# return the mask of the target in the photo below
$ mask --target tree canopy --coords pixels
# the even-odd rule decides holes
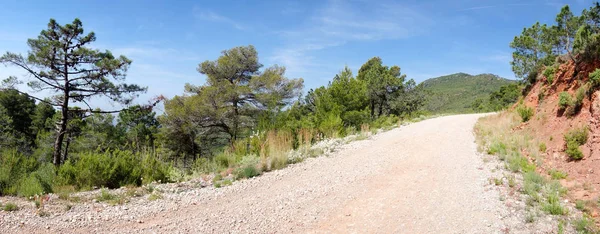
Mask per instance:
[[[53,163],[58,166],[61,162],[63,141],[68,129],[69,114],[74,112],[85,113],[105,113],[113,111],[103,111],[92,108],[89,104],[90,99],[97,96],[105,96],[111,100],[125,104],[129,104],[135,96],[141,92],[145,92],[146,88],[135,85],[123,83],[125,79],[127,70],[132,61],[123,56],[116,57],[109,51],[102,51],[90,48],[89,44],[95,41],[97,36],[92,32],[85,35],[82,23],[79,19],[75,19],[71,24],[61,25],[51,18],[47,30],[43,30],[37,38],[29,39],[27,43],[30,49],[27,57],[17,54],[8,52],[0,58],[0,62],[9,65],[20,67],[34,78],[26,84],[34,91],[50,91],[56,95],[50,99],[35,98],[38,100],[60,108],[61,116],[54,146]],[[77,103],[81,103],[87,108],[72,108]]]
[[[544,24],[536,23],[532,26],[524,29],[521,35],[515,37],[509,46],[514,49],[511,63],[512,69],[517,77],[527,80],[529,83],[533,83],[540,70],[545,67],[554,64],[555,60],[561,61],[565,61],[569,60],[575,64],[575,75],[577,75],[580,63],[587,60],[593,59],[600,54],[600,4],[596,2],[593,6],[588,9],[584,9],[579,16],[573,14],[568,5],[564,6],[557,15],[555,19],[555,24],[550,26]]]

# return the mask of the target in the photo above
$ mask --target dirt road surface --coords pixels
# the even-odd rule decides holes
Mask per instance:
[[[134,220],[97,221],[83,226],[39,225],[44,231],[52,232],[185,233],[500,233],[503,226],[500,215],[501,209],[505,209],[496,191],[486,189],[489,177],[477,152],[473,131],[474,124],[481,115],[458,115],[431,119],[394,129],[374,136],[367,140],[353,142],[343,146],[330,156],[310,159],[282,170],[267,173],[260,177],[241,181],[220,189],[203,188],[179,201],[162,201],[173,205],[150,211]],[[35,225],[20,231],[39,231]]]

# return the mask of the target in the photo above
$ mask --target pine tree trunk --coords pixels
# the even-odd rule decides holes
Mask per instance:
[[[62,145],[67,128],[68,114],[68,100],[69,99],[65,98],[61,110],[61,120],[56,139],[54,145],[53,160],[53,164],[58,167],[61,163],[61,157]]]

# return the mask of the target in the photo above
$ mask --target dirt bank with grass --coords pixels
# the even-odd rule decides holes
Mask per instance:
[[[334,232],[383,233],[500,233],[508,230],[512,233],[553,232],[555,225],[528,226],[518,210],[506,206],[499,193],[499,188],[491,183],[493,164],[483,162],[481,155],[477,153],[473,127],[480,115],[459,115],[431,119],[398,128],[361,140],[338,146],[334,152],[323,157],[309,158],[303,162],[250,179],[238,181],[219,189],[210,185],[210,180],[201,178],[183,183],[160,185],[101,192],[97,191],[77,195],[86,198],[74,203],[67,211],[54,212],[41,216],[35,213],[34,203],[21,201],[20,210],[0,213],[0,233],[73,233],[113,233],[159,232],[210,233],[236,232],[245,233],[285,232],[310,233]],[[125,202],[113,198],[116,193],[131,195]],[[54,198],[46,205],[51,206],[62,199]]]

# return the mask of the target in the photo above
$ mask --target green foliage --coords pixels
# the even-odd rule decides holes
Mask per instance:
[[[513,59],[511,62],[512,70],[518,78],[525,79],[530,83],[535,82],[538,70],[545,65],[551,65],[551,64],[556,56],[553,52],[552,34],[552,28],[543,23],[543,25],[538,22],[528,28],[524,28],[521,35],[515,37],[513,41],[510,43],[510,47],[514,49],[514,51],[512,55]]]
[[[134,153],[130,151],[115,150],[111,152],[101,153],[91,153],[83,154],[76,160],[70,160],[60,167],[58,174],[60,183],[74,185],[81,189],[87,189],[95,187],[99,187],[116,188],[127,185],[138,185],[155,181],[160,181],[167,182],[170,168],[167,164],[160,162],[156,158],[149,154]]]
[[[564,172],[556,169],[552,169],[548,171],[548,173],[551,177],[553,180],[557,180],[564,179],[567,177],[567,173]]]
[[[589,81],[591,84],[591,88],[596,89],[600,87],[600,69],[597,69],[595,70],[589,74]]]
[[[573,160],[579,160],[583,158],[583,154],[578,147],[586,143],[588,138],[589,132],[589,128],[586,126],[578,128],[569,131],[564,135],[564,139],[566,143],[566,149],[565,153]]]
[[[149,195],[148,200],[151,201],[155,201],[163,198],[163,196],[159,194],[155,193],[153,193]]]
[[[425,93],[429,93],[425,107],[426,110],[432,113],[466,113],[475,111],[479,112],[494,111],[502,109],[516,101],[520,95],[520,87],[516,82],[493,75],[489,74],[471,75],[463,73],[459,73],[450,75],[434,78],[423,81],[421,85]]]
[[[594,220],[586,215],[584,215],[584,216],[574,221],[573,220],[573,225],[578,233],[585,234],[591,234],[598,233],[598,231],[595,223]]]
[[[574,142],[579,145],[582,145],[586,143],[588,138],[589,132],[589,128],[586,126],[582,127],[581,127],[570,130],[564,135],[565,142]]]
[[[567,92],[564,91],[559,94],[559,100],[558,104],[560,109],[563,110],[573,105],[573,101],[571,95]]]
[[[576,113],[577,112],[581,109],[581,108],[583,104],[583,101],[586,96],[587,89],[585,86],[581,86],[583,87],[578,88],[575,95],[575,99],[573,103],[573,107]]]
[[[543,142],[542,141],[539,145],[539,151],[542,152],[546,152],[547,148],[546,144]]]
[[[542,210],[549,214],[554,215],[563,215],[567,213],[567,209],[565,208],[560,204],[558,195],[553,194],[549,196],[548,195],[546,202],[542,204]]]
[[[494,141],[488,148],[488,149],[487,153],[491,155],[506,155],[508,151],[507,150],[507,145],[502,142],[498,141]]]
[[[96,198],[97,201],[102,202],[107,201],[114,200],[117,196],[111,193],[107,189],[103,188],[100,193]]]
[[[544,71],[543,74],[546,78],[547,79],[546,82],[548,85],[552,84],[554,80],[556,72],[558,68],[556,65],[552,65],[554,66],[547,66]]]
[[[565,63],[567,59],[578,65],[581,61],[590,61],[596,59],[600,53],[600,5],[596,3],[588,9],[584,9],[581,15],[577,16],[572,13],[568,5],[563,7],[555,19],[555,25],[548,26],[542,25],[538,22],[531,27],[523,30],[522,34],[514,38],[510,46],[514,49],[513,56],[513,60],[511,64],[516,76],[523,79],[527,79],[528,83],[533,83],[540,68],[546,67],[543,73],[550,85],[553,81],[558,64],[553,64],[555,59],[557,63]]]
[[[511,171],[516,172],[520,172],[524,173],[531,172],[535,171],[536,167],[535,164],[529,162],[527,158],[516,152],[512,152],[509,156],[508,154],[507,161],[508,167]]]
[[[565,152],[569,157],[570,158],[574,160],[579,160],[583,158],[584,156],[580,149],[579,148],[579,144],[573,141],[568,141],[567,144]]]
[[[581,211],[585,211],[586,210],[585,203],[583,200],[576,200],[576,207],[575,205],[576,209],[577,209]]]
[[[52,192],[52,186],[55,176],[54,166],[47,163],[41,163],[33,158],[25,156],[15,151],[4,151],[0,153],[0,195],[9,195],[32,196],[34,195]]]
[[[24,69],[34,80],[26,83],[34,91],[49,91],[56,95],[46,101],[61,108],[61,115],[58,133],[55,143],[53,157],[53,163],[58,166],[62,163],[63,143],[66,135],[70,129],[68,127],[71,116],[80,114],[97,112],[97,110],[89,109],[74,108],[68,103],[86,102],[94,97],[105,96],[111,100],[126,104],[130,103],[137,93],[146,91],[146,89],[135,85],[122,83],[126,76],[126,72],[132,61],[123,56],[117,58],[109,51],[102,52],[96,49],[90,48],[90,44],[97,39],[93,31],[85,35],[82,22],[78,19],[74,19],[72,24],[60,25],[54,19],[50,19],[47,30],[42,30],[39,37],[27,40],[30,50],[26,58],[21,55],[8,52],[0,58],[0,63],[16,66]]]
[[[247,156],[245,156],[240,162],[238,167],[235,172],[235,177],[238,178],[251,178],[257,176],[261,174],[260,170],[257,169],[260,163],[260,159],[258,157],[251,155]]]
[[[531,197],[539,197],[538,193],[541,191],[542,187],[546,182],[546,181],[542,176],[532,171],[525,173],[523,175],[524,186],[523,184],[523,192]]]
[[[531,107],[527,107],[523,105],[522,105],[517,108],[517,112],[518,112],[522,120],[522,122],[526,122],[530,120],[534,113],[533,114],[533,110]]]
[[[5,204],[3,208],[4,211],[10,212],[19,210],[19,208],[16,204],[9,202]]]

